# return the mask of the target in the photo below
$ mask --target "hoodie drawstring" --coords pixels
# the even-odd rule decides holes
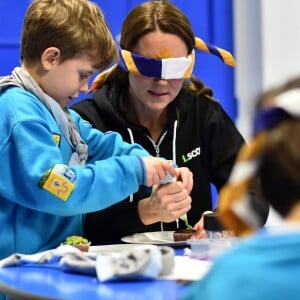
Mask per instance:
[[[176,166],[176,147],[177,129],[177,125],[178,123],[176,119],[174,122],[173,130],[172,149],[172,161]],[[156,152],[156,156],[158,157],[160,156],[159,153],[160,152],[159,147],[165,137],[167,133],[167,131],[165,131],[159,140],[157,144],[155,144],[155,143],[150,136],[146,135],[147,137],[154,147]],[[127,130],[129,134],[131,144],[135,143],[134,142],[134,139],[132,131],[130,128],[127,128]],[[129,201],[132,202],[133,202],[133,194],[130,194],[130,198]],[[161,229],[163,232],[163,222],[159,222],[161,223]],[[177,228],[179,227],[178,220],[176,220],[176,224]]]
[[[129,128],[127,128],[127,130],[129,134],[131,144],[135,143],[134,142],[133,134],[131,129]],[[131,193],[129,197],[129,202],[133,202],[133,193]]]
[[[177,120],[175,120],[173,129],[173,133],[172,148],[172,158],[173,164],[177,165],[176,164],[176,139],[177,135],[176,137],[177,131]]]

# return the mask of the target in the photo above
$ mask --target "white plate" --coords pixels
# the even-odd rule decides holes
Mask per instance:
[[[175,246],[179,246],[186,245],[185,241],[174,242],[174,240],[173,235],[174,231],[168,231],[160,232],[162,231],[158,231],[156,232],[150,232],[138,233],[121,238],[122,241],[128,243],[143,244],[166,245]]]

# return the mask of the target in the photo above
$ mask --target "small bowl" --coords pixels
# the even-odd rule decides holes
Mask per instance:
[[[88,243],[82,243],[71,245],[72,246],[79,249],[79,250],[83,252],[88,252],[89,250],[89,248],[91,244],[90,242]]]
[[[191,249],[190,256],[192,256],[199,259],[213,259],[223,253],[230,249],[233,246],[238,243],[239,239],[235,237],[229,237],[229,238],[207,239],[208,238],[202,239],[191,239],[187,240],[187,244],[189,244]]]
[[[192,229],[180,229],[176,230],[173,234],[174,242],[185,241],[187,241],[195,231]]]

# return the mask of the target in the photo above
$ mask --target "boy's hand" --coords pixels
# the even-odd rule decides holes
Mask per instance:
[[[184,188],[187,190],[187,191],[189,195],[192,190],[193,186],[193,174],[188,168],[184,167],[181,167],[176,169],[177,175],[177,180],[182,182]]]
[[[164,179],[167,175],[171,175],[172,177],[176,177],[176,171],[175,169],[169,161],[155,157],[145,157],[141,158],[143,159],[146,169],[146,176],[144,185],[151,187],[152,186],[160,183],[160,181]]]

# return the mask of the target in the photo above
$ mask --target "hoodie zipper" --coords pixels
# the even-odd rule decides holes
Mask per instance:
[[[156,156],[156,157],[160,157],[160,146],[168,131],[165,131],[160,138],[157,144],[155,143],[151,137],[146,134],[145,135],[149,140],[152,144],[155,150]],[[174,125],[173,131],[172,156],[173,156],[172,160],[176,165],[176,140],[177,124],[177,120],[175,120]],[[128,126],[127,130],[130,138],[130,142],[133,144],[134,143],[134,139],[132,131]],[[129,198],[130,198],[129,202],[133,202],[133,194],[131,193]],[[163,224],[161,221],[161,226],[163,229]]]
[[[165,131],[160,138],[157,144],[156,144],[150,136],[146,134],[145,135],[149,140],[152,144],[155,150],[156,156],[156,157],[160,157],[160,146],[168,131]],[[173,133],[172,152],[173,160],[172,158],[173,163],[177,164],[176,163],[176,142],[177,124],[177,120],[175,120],[174,124]],[[132,132],[130,128],[127,128],[130,138],[131,143],[134,143],[134,138]],[[160,225],[162,233],[164,230],[163,226],[163,222],[161,220]],[[130,202],[133,202],[133,194],[130,194]],[[178,218],[176,221],[176,227],[179,228]]]
[[[156,157],[159,157],[160,155],[160,148],[159,148],[163,140],[167,133],[167,131],[165,131],[159,140],[157,144],[155,143],[151,137],[146,134],[146,136],[152,144],[154,148],[156,153]]]

